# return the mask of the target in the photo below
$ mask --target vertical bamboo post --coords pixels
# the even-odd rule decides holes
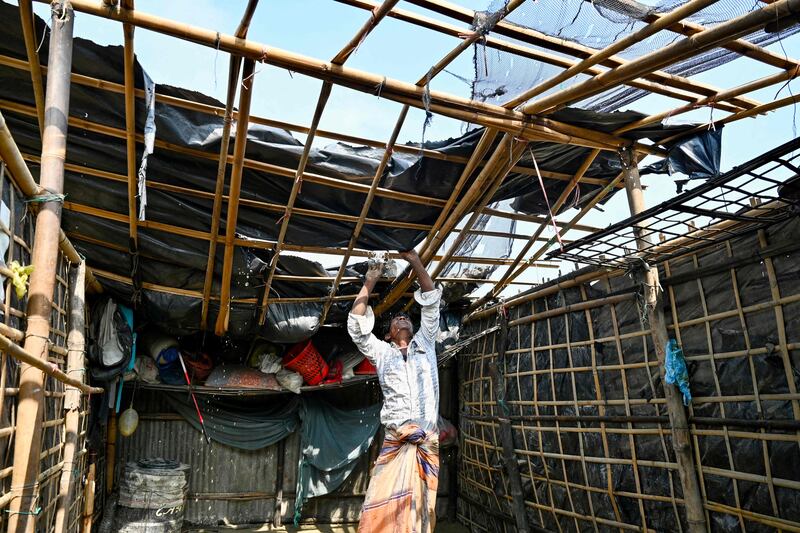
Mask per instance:
[[[225,246],[223,262],[223,274],[220,298],[220,308],[215,327],[216,335],[223,335],[228,329],[230,314],[232,272],[235,248],[234,244],[244,163],[245,151],[247,139],[255,64],[253,60],[247,59],[243,63],[242,82],[239,99],[239,110],[234,143],[234,159],[231,174],[227,214],[225,229]]]
[[[90,452],[89,464],[86,482],[84,486],[84,496],[83,515],[81,533],[92,533],[92,526],[94,510],[95,485],[96,473],[96,456],[94,452]]]
[[[666,384],[664,380],[664,369],[666,344],[669,339],[663,311],[663,295],[661,291],[657,268],[652,267],[646,272],[644,281],[645,303],[654,349],[660,365],[660,373],[670,422],[672,438],[685,504],[690,533],[705,533],[707,530],[704,507],[694,463],[688,421],[681,397],[675,388]],[[645,210],[643,191],[635,157],[630,149],[622,151],[624,181],[631,215],[636,215]],[[638,249],[646,249],[650,244],[650,237],[644,234],[640,226],[634,228]]]
[[[109,411],[109,415],[107,429],[106,454],[105,461],[106,470],[105,477],[105,494],[109,495],[113,492],[116,464],[116,451],[117,429],[117,419],[116,410],[112,407]]]
[[[56,514],[55,533],[64,533],[68,531],[69,510],[73,499],[74,472],[80,422],[81,391],[73,386],[66,386],[64,407],[66,411],[65,424],[65,439],[62,471],[60,480],[58,505]],[[69,302],[70,316],[69,331],[67,339],[68,356],[67,361],[67,374],[75,379],[84,380],[85,324],[85,263],[81,262],[70,274],[70,297]]]
[[[512,428],[505,402],[505,388],[504,377],[500,373],[498,362],[504,361],[508,337],[508,322],[505,308],[500,308],[499,318],[501,325],[497,346],[497,355],[489,363],[488,367],[495,396],[499,427],[499,433],[502,449],[502,458],[508,479],[509,490],[512,500],[511,505],[514,516],[517,532],[526,533],[530,530],[528,524],[521,478],[516,458],[514,445]]]
[[[41,160],[40,187],[55,196],[62,193],[67,134],[67,121],[69,104],[72,55],[73,12],[69,2],[57,0],[52,3],[51,33],[45,107],[45,124]],[[45,379],[43,371],[22,363],[20,370],[17,416],[17,428],[11,484],[13,497],[9,506],[8,533],[33,532],[38,504],[40,460]],[[55,199],[42,203],[36,218],[32,262],[35,267],[31,277],[27,307],[27,325],[24,350],[47,361],[49,342],[51,313],[60,238],[61,202]]]

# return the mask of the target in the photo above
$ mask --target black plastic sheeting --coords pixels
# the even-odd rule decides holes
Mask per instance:
[[[614,328],[608,306],[590,309],[593,339],[607,339],[587,347],[590,333],[585,311],[577,311],[545,320],[510,329],[508,350],[525,350],[506,359],[506,399],[512,415],[625,416],[623,378],[627,381],[629,398],[648,402],[631,405],[631,416],[666,416],[666,411],[650,400],[663,398],[663,385],[657,370],[634,365],[647,362],[641,337],[624,337],[641,330],[640,311],[635,299],[615,304],[622,354],[613,339]],[[688,361],[693,416],[755,420],[795,420],[790,399],[771,399],[790,393],[790,378],[800,385],[800,350],[789,349],[789,363],[794,373],[787,379],[773,306],[765,306],[763,311],[746,313],[746,331],[738,314],[710,321],[712,347],[708,345],[705,323],[681,326],[681,346],[686,357],[737,352],[744,355]],[[689,256],[670,261],[672,283],[661,268],[662,286],[671,289],[681,323],[704,316],[704,304],[709,316],[737,309],[729,267],[702,274],[702,298],[695,269],[718,267],[729,260],[725,248],[698,253],[698,267]],[[723,436],[703,434],[696,438],[701,465],[726,471],[731,469],[766,477],[765,453],[773,476],[800,483],[800,451],[795,441],[776,438],[765,447],[760,440],[734,435],[729,438],[730,456]],[[528,456],[534,474],[557,481],[568,480],[600,489],[589,493],[596,516],[616,521],[607,492],[610,467],[615,491],[637,493],[632,465],[561,459]],[[636,433],[633,451],[628,435],[607,432],[610,457],[631,460],[635,451],[643,493],[670,498],[670,479],[666,469],[640,463],[676,462],[669,435],[665,447],[657,434]],[[527,449],[523,442],[537,450],[576,457],[604,455],[599,422],[561,422],[560,440],[555,431],[536,431],[537,422],[528,422],[528,429],[514,428],[515,449]],[[772,289],[765,265],[758,255],[758,236],[751,234],[731,242],[733,258],[749,258],[735,268],[743,308],[772,301]],[[743,509],[800,523],[800,491],[775,486],[776,514],[767,484],[738,479],[739,500]],[[572,489],[569,498],[562,484],[539,481],[531,484],[526,465],[522,467],[525,499],[549,506],[552,498],[559,508],[591,517],[587,491]],[[800,251],[773,256],[779,292],[785,298],[800,294]],[[583,301],[578,286],[509,310],[510,320]],[[680,531],[671,502],[643,500],[649,528],[658,531]],[[732,479],[707,472],[703,474],[706,500],[737,508]],[[588,300],[635,290],[629,277],[612,278],[610,291],[600,282],[583,285]],[[797,242],[800,231],[798,218],[769,228],[767,239],[771,246]],[[551,512],[529,512],[529,521],[550,531],[575,530],[573,518],[559,514],[560,528]],[[466,402],[476,405],[479,398],[489,406],[494,402],[488,381],[474,380],[460,390]],[[800,303],[784,304],[785,329],[790,346],[800,340]],[[470,351],[462,379],[488,373],[490,358],[479,357],[484,339]],[[640,526],[640,512],[636,498],[618,496],[616,500],[623,522]],[[737,517],[709,510],[711,532],[739,530]],[[484,499],[466,483],[467,496],[512,518],[505,497]],[[492,434],[467,417],[461,417],[461,433],[484,438]],[[704,402],[697,398],[746,396],[761,395],[760,407],[753,400]],[[601,399],[604,406],[570,406],[577,394],[578,400]],[[465,335],[477,333],[495,322],[486,320],[471,326]],[[762,524],[746,520],[747,531],[775,531]],[[478,481],[503,492],[504,482],[498,478]],[[562,368],[590,368],[607,367],[599,372],[562,372]],[[768,353],[747,355],[746,336],[752,349],[767,347]],[[677,474],[673,473],[672,485],[678,498],[682,490]],[[609,369],[622,361],[629,366],[624,373]],[[654,353],[649,334],[645,338],[651,362]],[[581,433],[568,431],[574,427],[592,428],[596,431]],[[589,521],[581,521],[581,531],[594,531]],[[556,345],[555,349],[535,350],[532,358],[529,348]],[[555,371],[531,375],[532,370],[552,367]],[[683,508],[679,506],[682,529],[687,530]],[[668,326],[672,323],[672,308],[665,308]],[[769,429],[765,432],[792,435],[791,431]],[[563,401],[556,409],[541,402]],[[654,424],[636,423],[636,428],[655,428]],[[529,404],[535,397],[539,401],[535,408]],[[499,457],[485,459],[491,466]],[[498,499],[505,507],[496,510]],[[477,508],[477,515],[490,517]],[[545,420],[543,428],[554,424]],[[490,471],[499,477],[500,469]]]
[[[208,241],[143,227],[139,228],[139,257],[136,275],[128,248],[128,222],[103,218],[69,208],[64,210],[62,226],[91,267],[158,285],[202,292],[207,265]],[[161,183],[214,193],[222,127],[222,118],[156,102],[156,140],[208,153],[209,159],[186,155],[157,146],[148,161],[147,178]],[[66,201],[128,217],[125,137],[109,136],[70,126],[66,163],[118,174],[117,181],[72,171],[65,172]],[[443,199],[449,196],[463,168],[462,164],[414,155],[394,153],[380,184],[387,189]],[[371,182],[383,150],[337,144],[311,151],[306,172],[364,184]],[[148,187],[146,220],[206,232],[210,230],[213,199],[177,194]],[[237,246],[234,261],[232,334],[243,335],[255,333],[256,306],[236,303],[237,299],[260,298],[264,274],[251,266],[269,262],[269,254]],[[70,115],[124,132],[124,95],[79,84],[71,85]],[[177,334],[199,329],[200,299],[143,289],[140,310]],[[252,161],[296,169],[304,146],[287,131],[251,124],[245,157]],[[73,73],[123,84],[123,51],[121,46],[102,46],[76,37],[73,52]],[[293,213],[285,239],[290,245],[347,246],[355,224]],[[295,204],[296,208],[359,216],[364,194],[305,182]],[[586,148],[533,142],[519,164],[532,168],[534,156],[540,169],[564,173],[574,172],[590,151]],[[241,198],[284,206],[288,200],[293,179],[245,167]],[[514,208],[530,214],[548,212],[537,177],[511,173],[494,200],[515,198]],[[410,249],[423,240],[425,231],[388,226],[364,225],[357,246],[364,249]],[[238,213],[237,236],[276,241],[283,212],[241,204]],[[440,208],[375,197],[368,217],[432,225]],[[644,116],[633,112],[601,114],[567,108],[552,117],[567,123],[610,131]],[[0,2],[0,54],[26,60],[17,7]],[[30,77],[26,71],[4,66],[0,68],[0,100],[34,106]],[[2,111],[22,152],[38,157],[41,148],[36,116]],[[424,144],[451,156],[469,157],[481,133],[479,129],[456,139]],[[289,297],[328,295],[326,284],[292,284],[275,281],[273,293]],[[603,152],[587,172],[588,177],[611,178],[621,170],[616,153]],[[625,134],[626,139],[661,139],[687,130],[691,126],[668,127],[657,125]],[[222,103],[198,93],[165,85],[156,85],[156,93],[223,107]],[[282,258],[280,266],[283,273],[300,274],[322,269],[316,264],[289,264]],[[45,36],[39,52],[42,65],[47,65],[48,37],[43,20],[36,18],[36,34]],[[113,294],[128,299],[132,289],[104,278],[100,280]],[[544,183],[549,198],[557,198],[567,182],[545,178]],[[147,112],[143,100],[137,100],[136,130],[143,131]],[[223,255],[219,247],[212,294],[219,294]],[[581,183],[581,197],[585,202],[600,186]],[[136,88],[143,89],[142,67],[136,63]],[[719,168],[713,165],[695,169],[695,173],[715,174]],[[222,208],[220,235],[225,233],[226,205]],[[705,132],[692,141],[707,148]],[[212,303],[209,321],[214,322],[217,309]],[[713,157],[694,160],[702,166]],[[143,146],[138,144],[137,168]]]

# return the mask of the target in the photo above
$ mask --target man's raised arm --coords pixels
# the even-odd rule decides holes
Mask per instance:
[[[433,281],[415,250],[400,253],[401,257],[408,262],[418,277],[420,289],[414,296],[416,301],[421,307],[421,317],[419,333],[425,338],[428,343],[435,343],[439,330],[439,322],[441,290],[436,289]]]

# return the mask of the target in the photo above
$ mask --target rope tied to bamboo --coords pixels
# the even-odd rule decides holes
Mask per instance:
[[[626,274],[637,283],[636,297],[637,307],[640,314],[639,319],[642,326],[645,329],[649,328],[648,313],[654,309],[656,304],[658,295],[664,290],[660,283],[654,284],[648,283],[648,274],[653,267],[641,257],[632,257],[626,269]]]
[[[45,193],[29,197],[23,200],[24,204],[41,204],[53,202],[59,203],[63,204],[67,195],[47,190],[45,190]]]

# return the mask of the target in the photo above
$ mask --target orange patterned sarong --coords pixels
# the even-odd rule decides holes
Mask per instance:
[[[424,431],[416,424],[407,424],[395,430],[388,429],[381,451],[375,466],[362,510],[358,533],[432,533],[435,526],[435,506],[439,472],[439,454],[438,433]]]

